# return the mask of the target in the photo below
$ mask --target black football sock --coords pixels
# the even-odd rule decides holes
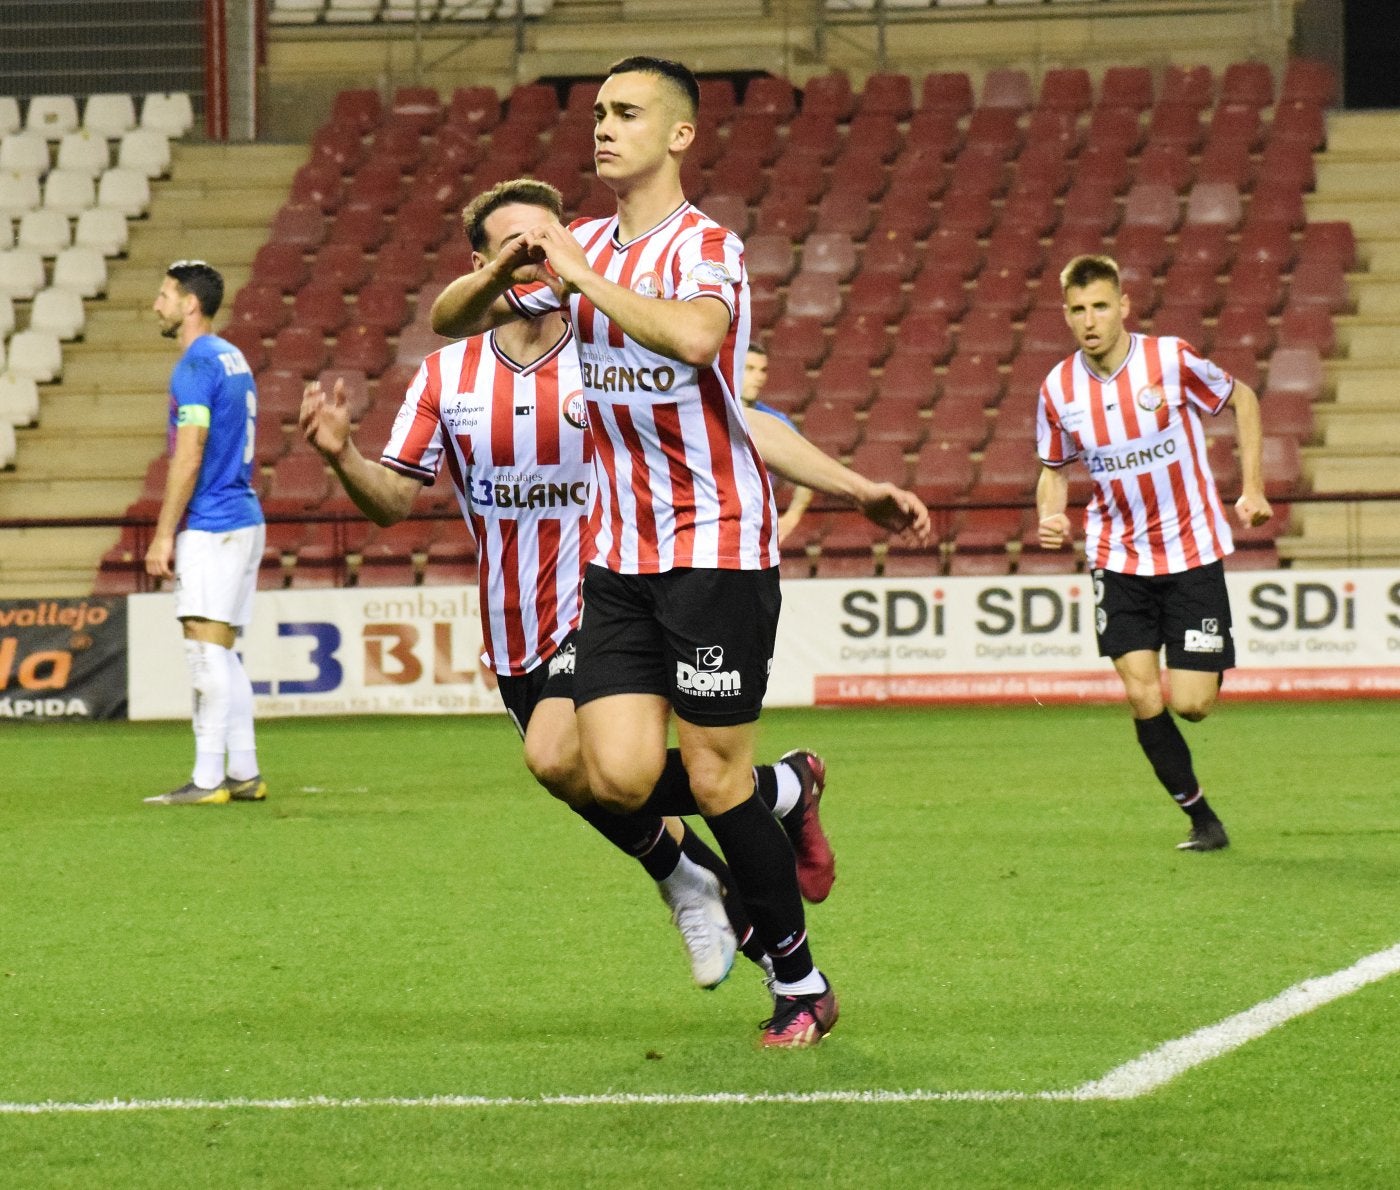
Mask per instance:
[[[672,839],[660,817],[644,813],[629,815],[614,814],[594,804],[581,808],[575,807],[575,812],[618,848],[639,861],[652,879],[659,882],[671,875],[679,861],[681,851],[679,845]]]
[[[663,771],[645,805],[645,811],[662,816],[686,816],[700,813],[678,748],[670,748],[667,753]],[[777,779],[773,765],[761,765],[754,768],[757,794],[770,811],[774,809],[777,799]]]
[[[723,852],[762,945],[771,958],[777,978],[784,983],[796,983],[810,974],[814,966],[807,940],[803,905],[797,883],[793,851],[782,828],[756,795],[707,821]]]
[[[1201,792],[1194,772],[1190,749],[1169,711],[1164,709],[1159,715],[1149,719],[1135,719],[1134,724],[1139,744],[1149,760],[1159,781],[1177,804],[1196,822],[1212,821],[1216,818]]]
[[[715,874],[720,883],[723,905],[740,949],[753,962],[761,965],[764,951],[757,938],[747,912],[737,892],[731,872],[721,857],[687,824],[683,823],[683,833],[679,849],[691,861]]]

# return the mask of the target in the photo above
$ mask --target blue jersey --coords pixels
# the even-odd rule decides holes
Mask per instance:
[[[791,418],[779,410],[761,401],[755,401],[751,407],[755,409],[771,415],[784,423],[795,432],[800,433],[800,431]]]
[[[169,447],[173,451],[177,427],[184,425],[204,425],[208,431],[199,476],[186,513],[185,527],[214,532],[235,529],[263,522],[263,515],[252,484],[257,395],[251,371],[240,349],[218,336],[204,335],[191,344],[173,370],[170,385]]]

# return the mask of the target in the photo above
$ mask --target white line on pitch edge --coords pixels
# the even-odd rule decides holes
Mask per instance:
[[[92,1114],[145,1111],[258,1109],[273,1110],[371,1108],[477,1108],[839,1103],[856,1104],[938,1102],[1071,1101],[1120,1100],[1144,1097],[1191,1069],[1226,1054],[1300,1016],[1400,971],[1399,944],[1365,957],[1343,970],[1295,984],[1276,996],[1228,1018],[1157,1047],[1089,1082],[1068,1090],[1031,1092],[1004,1091],[866,1090],[796,1092],[727,1092],[684,1094],[647,1094],[615,1093],[521,1097],[451,1095],[400,1097],[179,1098],[20,1103],[0,1102],[0,1115]]]

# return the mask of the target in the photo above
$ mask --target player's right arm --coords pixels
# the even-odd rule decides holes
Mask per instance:
[[[1059,549],[1071,538],[1071,525],[1066,511],[1068,503],[1068,480],[1061,469],[1043,465],[1038,479],[1036,493],[1039,544],[1045,549]]]
[[[436,298],[429,313],[434,333],[448,337],[461,338],[480,334],[521,317],[520,311],[508,301],[505,295],[513,286],[548,280],[539,261],[541,255],[530,248],[521,236],[504,244],[496,256],[471,272],[455,279]]]
[[[349,414],[343,379],[337,379],[333,392],[327,395],[317,382],[307,384],[299,416],[299,426],[306,439],[329,463],[353,502],[374,523],[384,527],[404,520],[410,513],[423,482],[365,458],[358,450],[351,435]]]
[[[182,406],[160,511],[145,561],[146,572],[154,577],[171,578],[174,574],[173,569],[176,533],[197,485],[208,435],[208,409],[204,406]]]

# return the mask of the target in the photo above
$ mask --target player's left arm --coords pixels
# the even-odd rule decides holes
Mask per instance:
[[[1272,509],[1265,495],[1262,473],[1262,421],[1258,396],[1251,387],[1236,378],[1230,398],[1236,421],[1237,442],[1241,466],[1241,494],[1235,503],[1236,513],[1242,525],[1255,526],[1265,524],[1272,517]]]
[[[930,514],[918,495],[887,482],[876,482],[845,466],[809,442],[783,421],[761,410],[745,408],[745,416],[753,439],[764,462],[770,469],[789,481],[844,500],[860,510],[872,522],[918,545],[928,544],[931,534]]]
[[[177,426],[174,452],[170,461],[162,503],[153,537],[146,555],[145,565],[148,575],[164,578],[173,578],[175,535],[197,484],[208,435],[207,423],[185,421],[188,410],[208,409],[203,406],[185,406],[180,411],[183,424]]]
[[[715,360],[728,334],[732,317],[728,304],[717,295],[701,294],[692,300],[642,296],[605,278],[591,268],[580,244],[564,226],[550,222],[527,234],[528,244],[544,253],[549,265],[570,290],[580,293],[633,341],[653,352],[696,368],[708,366]]]

